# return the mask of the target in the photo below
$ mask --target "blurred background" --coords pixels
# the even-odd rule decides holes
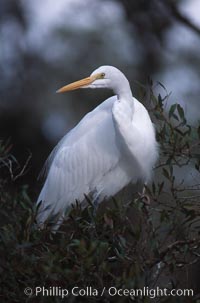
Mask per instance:
[[[9,140],[12,145],[12,152],[22,167],[30,155],[32,156],[29,164],[29,168],[25,175],[16,182],[21,184],[25,183],[29,184],[31,193],[34,197],[39,190],[40,184],[37,178],[45,160],[52,149],[65,133],[73,127],[83,116],[112,94],[108,91],[98,90],[81,90],[63,95],[56,95],[55,91],[65,84],[89,75],[93,70],[102,65],[113,65],[122,70],[130,81],[134,96],[139,97],[139,83],[146,84],[149,77],[156,83],[161,82],[171,94],[169,104],[178,102],[184,107],[187,119],[194,125],[200,118],[200,16],[200,2],[196,0],[181,0],[177,1],[169,0],[84,0],[47,0],[43,1],[37,0],[0,0],[1,5],[0,18],[0,139]],[[155,85],[155,91],[163,88]]]

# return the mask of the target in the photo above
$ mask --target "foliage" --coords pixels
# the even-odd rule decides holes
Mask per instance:
[[[97,296],[73,297],[70,292],[66,302],[151,302],[151,298],[146,296],[133,298],[129,296],[109,296],[108,290],[111,286],[120,289],[133,289],[147,287],[155,289],[157,287],[171,289],[179,289],[190,288],[194,289],[194,297],[169,297],[165,296],[154,298],[154,302],[192,302],[198,302],[199,291],[197,282],[195,278],[195,271],[200,265],[199,233],[200,215],[200,184],[198,183],[200,171],[200,153],[199,149],[200,127],[188,125],[181,104],[173,104],[167,112],[165,106],[168,96],[156,98],[151,90],[152,115],[157,124],[157,137],[161,150],[161,158],[155,170],[154,182],[146,188],[146,194],[134,196],[131,201],[122,201],[116,198],[104,203],[96,213],[88,197],[88,205],[84,208],[77,202],[71,211],[69,216],[57,233],[51,233],[47,228],[40,231],[35,228],[35,217],[36,211],[28,195],[28,187],[24,186],[17,190],[10,192],[10,187],[15,180],[11,175],[9,163],[16,160],[10,155],[9,143],[1,142],[0,149],[0,168],[2,177],[0,181],[1,197],[0,220],[1,218],[0,241],[1,302],[60,302],[62,297],[37,295],[26,296],[23,290],[27,287],[34,289],[39,286],[49,288],[55,286],[70,290],[75,286],[85,289],[90,286],[98,290],[100,294],[105,286],[105,291],[102,297]],[[186,173],[190,176],[188,181]]]

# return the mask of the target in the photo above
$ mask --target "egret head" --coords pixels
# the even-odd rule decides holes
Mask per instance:
[[[60,89],[56,92],[61,93],[81,88],[107,88],[111,89],[117,94],[118,94],[123,91],[128,89],[130,90],[129,82],[128,81],[122,72],[116,68],[112,66],[102,66],[100,67],[94,71],[92,73],[89,77],[83,79],[72,83],[65,86]]]

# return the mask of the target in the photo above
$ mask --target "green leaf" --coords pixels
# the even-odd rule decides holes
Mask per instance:
[[[179,121],[179,119],[177,115],[173,113],[172,116],[175,120]]]
[[[199,138],[200,140],[200,124],[197,130]]]
[[[160,94],[158,96],[158,103],[160,108],[163,109],[163,100]]]
[[[181,119],[184,120],[185,118],[184,111],[180,104],[178,104],[177,107],[178,113]]]
[[[165,121],[164,120],[163,114],[162,116],[159,112],[155,112],[154,114],[157,119],[161,121]]]
[[[159,185],[158,194],[159,195],[160,195],[164,185],[164,182],[160,182],[162,183],[159,183],[158,187]]]
[[[169,114],[169,118],[171,118],[173,116],[175,109],[176,111],[177,105],[178,104],[173,104],[170,109],[169,112],[168,116]]]
[[[163,168],[162,171],[163,171],[163,175],[169,180],[170,180],[170,175],[168,171],[166,170],[168,169]]]

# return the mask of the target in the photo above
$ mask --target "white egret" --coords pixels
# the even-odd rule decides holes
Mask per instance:
[[[158,156],[158,151],[154,128],[148,113],[144,106],[136,99],[132,95],[129,83],[123,73],[116,68],[111,66],[102,66],[97,69],[88,77],[65,86],[56,91],[60,93],[81,88],[107,88],[113,90],[115,96],[109,98],[102,103],[89,113],[69,132],[64,137],[56,147],[50,156],[50,161],[46,164],[49,166],[46,180],[44,185],[38,198],[38,203],[40,203],[37,219],[38,224],[42,225],[51,215],[59,217],[59,222],[61,222],[68,207],[77,200],[81,202],[85,199],[85,195],[93,196],[91,200],[100,202],[106,198],[113,196],[130,183],[135,183],[140,179],[143,183],[148,182],[151,176],[152,170]]]

